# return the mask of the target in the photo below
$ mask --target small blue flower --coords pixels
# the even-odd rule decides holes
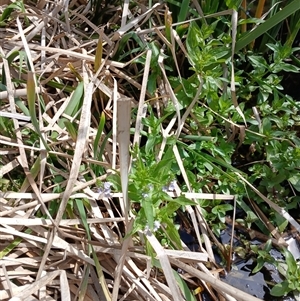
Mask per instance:
[[[147,193],[143,192],[142,195],[143,198],[146,198],[150,195]]]
[[[104,186],[103,184],[105,190],[109,190],[112,185],[112,183],[108,182],[104,182]]]
[[[154,222],[153,232],[155,232],[159,229],[161,225],[160,221],[156,220]],[[146,225],[143,232],[146,234],[150,229],[149,225],[147,223]]]
[[[154,227],[153,231],[155,232],[159,229],[161,225],[160,221],[156,220],[155,222],[154,220]]]
[[[174,180],[170,182],[169,185],[165,186],[163,186],[162,190],[163,192],[174,191],[176,187],[176,181]]]
[[[148,184],[148,187],[149,191],[153,190],[154,188],[153,184]]]
[[[108,198],[112,196],[111,193],[111,189],[112,183],[108,182],[104,182],[103,187],[100,187],[98,190],[99,195],[103,195],[104,193],[104,196]]]
[[[163,192],[168,192],[168,186],[163,186],[162,189]]]
[[[168,189],[170,191],[174,191],[176,187],[176,181],[174,180],[170,182]]]

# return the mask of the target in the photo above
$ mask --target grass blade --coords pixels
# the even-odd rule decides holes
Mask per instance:
[[[99,159],[99,155],[98,151],[99,143],[104,127],[105,123],[105,116],[104,112],[102,112],[100,118],[99,126],[98,127],[96,136],[94,142],[93,147],[94,157],[95,159]]]
[[[235,52],[237,52],[242,49],[244,48],[251,43],[251,42],[267,32],[269,30],[279,23],[283,21],[289,17],[291,15],[300,9],[300,4],[299,0],[295,0],[289,4],[265,22],[261,24],[255,29],[252,31],[246,34],[240,39],[236,42]]]

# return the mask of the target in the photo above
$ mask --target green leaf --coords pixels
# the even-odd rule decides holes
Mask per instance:
[[[173,273],[177,283],[183,295],[184,296],[186,301],[196,301],[196,299],[192,292],[190,290],[186,283],[180,276],[177,272],[173,270]]]
[[[228,8],[236,10],[238,10],[238,9],[240,6],[242,2],[242,0],[227,0],[225,1],[227,6],[228,6]]]
[[[123,36],[119,42],[116,53],[115,54],[113,58],[114,60],[119,61],[120,59],[120,57],[124,50],[130,39],[133,39],[139,45],[140,49],[143,49],[145,47],[139,35],[135,32],[131,31],[123,35]],[[129,52],[127,55],[128,55],[131,53]]]
[[[98,151],[99,143],[105,124],[105,116],[104,112],[102,112],[100,118],[99,124],[98,127],[97,132],[93,146],[94,158],[95,159],[100,159],[99,155],[98,157]]]
[[[263,70],[268,69],[268,65],[266,61],[263,56],[262,56],[250,55],[252,56],[248,56],[249,61],[251,62],[253,67],[260,68]]]
[[[16,2],[9,4],[4,10],[0,17],[0,25],[4,25],[5,24],[4,21],[6,21],[10,16],[14,10],[18,10],[22,12],[26,12],[25,11],[24,5],[22,1],[16,1]]]
[[[172,219],[168,218],[166,219],[162,219],[162,221],[161,222],[166,225],[166,231],[165,233],[168,238],[172,243],[175,248],[175,249],[180,250],[182,249],[181,244],[181,240],[177,229]]]
[[[263,258],[258,258],[257,260],[257,264],[253,270],[252,271],[253,275],[254,274],[260,271],[263,266],[264,266],[265,262]]]
[[[113,185],[116,190],[117,191],[121,191],[121,182],[120,175],[118,174],[112,174],[107,177],[107,181],[113,184]]]
[[[285,218],[280,214],[276,212],[275,213],[275,217],[276,223],[278,227],[279,231],[283,233],[288,225],[289,223],[287,219]]]
[[[91,253],[94,261],[98,276],[99,283],[101,284],[106,300],[111,300],[110,295],[105,279],[102,268],[99,262],[99,260],[95,251],[92,245],[88,244],[88,251],[90,255]],[[87,222],[87,218],[85,210],[83,203],[83,200],[75,199],[76,206],[80,215],[81,221],[86,231],[88,239],[91,240],[90,230],[89,226]]]
[[[77,138],[77,131],[73,124],[73,123],[68,120],[65,120],[64,123],[67,130],[74,142],[76,142]]]
[[[164,179],[167,177],[168,177],[171,167],[174,161],[174,157],[173,152],[171,148],[169,148],[164,155],[162,159],[155,167],[151,173],[151,175],[154,179],[156,178],[160,179]],[[162,185],[166,184],[167,183],[162,183]]]
[[[270,293],[272,296],[276,296],[278,297],[286,295],[289,291],[288,285],[289,285],[288,281],[284,281],[282,282],[277,284],[271,289]]]
[[[158,136],[156,134],[155,136],[150,134],[148,137],[145,147],[145,150],[146,154],[149,154],[153,152],[154,150],[155,145],[157,145],[157,140]]]
[[[199,27],[197,25],[194,21],[190,23],[189,29],[186,41],[187,48],[189,56],[189,60],[191,61],[192,66],[197,67],[198,64],[199,66],[199,52],[198,48],[201,41],[202,42],[200,31]]]
[[[67,115],[74,117],[80,108],[82,103],[82,100],[84,92],[84,83],[82,82],[80,82],[73,93],[69,102],[64,112]],[[61,128],[65,127],[64,126],[64,121],[68,119],[64,118],[61,118],[58,123]]]
[[[181,196],[171,199],[171,201],[181,205],[183,206],[190,205],[195,205],[195,202],[183,196]]]
[[[19,237],[18,237],[15,239],[10,243],[3,249],[0,252],[0,260],[4,258],[3,257],[12,252],[23,240],[23,238]],[[25,234],[31,234],[33,231],[29,228],[24,231],[25,230],[23,230]]]
[[[288,266],[288,273],[295,274],[298,270],[297,262],[295,260],[291,252],[286,249],[284,249],[284,254],[286,261],[286,262]]]
[[[35,130],[39,135],[42,142],[47,150],[49,150],[49,148],[44,138],[44,137],[40,131],[39,124],[36,114],[36,96],[35,83],[34,76],[33,72],[29,71],[28,70],[27,77],[27,99],[29,108],[29,112],[31,119],[31,121],[33,125]]]
[[[296,73],[299,72],[299,68],[293,65],[281,62],[283,63],[280,64],[281,70],[288,72],[292,72]]]
[[[148,225],[151,230],[153,230],[154,226],[154,220],[153,205],[152,200],[148,197],[146,197],[141,199],[141,205],[142,207],[140,211],[143,210],[147,220]]]
[[[179,204],[175,202],[167,202],[167,204],[160,209],[158,215],[159,213],[159,218],[161,218],[161,220],[166,220],[171,216],[172,216],[174,212],[178,210],[180,208],[180,204]]]
[[[154,95],[155,90],[156,92],[157,84],[157,79],[159,75],[160,74],[154,71],[152,71],[148,78],[147,87],[147,89],[151,95]]]
[[[233,206],[230,204],[220,204],[222,205],[218,205],[212,208],[212,213],[216,214],[221,213],[225,213],[230,210],[233,210]]]
[[[300,192],[300,177],[299,175],[295,175],[291,177],[290,176],[289,181],[293,186],[296,190]]]
[[[272,241],[270,238],[266,243],[264,247],[264,252],[265,250],[268,254],[269,253],[272,247]]]

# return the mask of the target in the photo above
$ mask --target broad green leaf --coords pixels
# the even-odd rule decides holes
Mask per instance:
[[[181,240],[177,229],[172,219],[167,218],[167,219],[162,220],[162,223],[166,224],[166,229],[165,233],[169,240],[173,243],[174,247],[178,250],[180,250],[182,249],[181,244]]]
[[[254,66],[252,67],[261,68],[263,70],[267,69],[268,68],[268,64],[264,58],[263,56],[252,55],[248,57],[248,58],[252,64]]]
[[[154,222],[153,205],[152,200],[147,197],[141,199],[141,205],[143,210],[147,220],[148,225],[151,230],[154,228]]]
[[[149,154],[153,152],[154,150],[155,145],[157,145],[157,138],[158,138],[155,134],[155,136],[150,134],[148,137],[145,147],[145,150],[146,154]]]
[[[284,249],[284,254],[286,262],[288,266],[288,273],[294,274],[298,271],[298,267],[296,262],[291,252],[286,249]]]
[[[159,177],[159,179],[166,178],[164,177],[168,176],[172,165],[174,161],[174,157],[173,152],[171,148],[169,148],[164,155],[161,161],[157,164],[152,172],[151,171],[151,176],[153,176],[155,178]],[[163,182],[162,184],[164,184]]]
[[[278,297],[283,296],[289,292],[289,288],[288,287],[289,283],[287,281],[283,281],[283,282],[277,284],[271,289],[270,293],[272,296],[276,296]]]
[[[276,212],[275,211],[276,222],[278,229],[282,234],[284,232],[289,223],[289,221],[280,214]],[[288,209],[287,207],[286,209]]]
[[[269,253],[272,247],[272,241],[270,238],[266,243],[264,247],[264,252],[265,250],[268,254]]]
[[[292,176],[290,179],[289,177],[289,181],[293,186],[296,190],[300,192],[300,177],[299,175],[296,175]]]
[[[107,181],[112,183],[114,187],[117,191],[121,191],[121,182],[120,175],[116,173],[114,174],[112,174],[108,176]]]
[[[222,212],[220,213],[224,213],[230,210],[233,210],[233,206],[230,204],[220,204],[222,205],[218,205],[212,208],[212,213],[216,214]]]
[[[260,271],[263,266],[264,266],[265,262],[263,259],[264,258],[258,258],[257,261],[257,263],[255,267],[252,271],[253,275],[254,274]]]
[[[187,37],[186,41],[187,49],[189,56],[189,60],[190,60],[193,67],[197,67],[199,64],[200,59],[199,54],[199,44],[203,42],[203,39],[201,38],[200,29],[196,23],[197,22],[191,22],[189,28]]]
[[[173,202],[169,202],[159,210],[159,218],[160,216],[162,220],[166,220],[170,217],[168,216],[172,216],[174,212],[178,210],[181,206],[179,203]]]
[[[195,202],[191,201],[193,200],[187,199],[187,198],[183,196],[178,196],[180,197],[176,197],[172,199],[172,202],[174,202],[183,206],[190,205],[195,205]]]

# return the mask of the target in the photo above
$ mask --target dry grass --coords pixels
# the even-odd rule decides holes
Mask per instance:
[[[204,238],[205,248],[196,253],[190,251],[183,243],[183,250],[174,251],[163,248],[155,236],[148,232],[145,237],[156,252],[161,268],[151,267],[151,258],[145,254],[145,241],[130,236],[123,238],[125,233],[131,230],[133,219],[127,194],[130,136],[129,127],[135,127],[134,142],[140,144],[141,119],[144,115],[145,101],[151,99],[146,90],[150,66],[151,50],[145,51],[146,59],[143,73],[134,65],[113,61],[111,56],[118,48],[121,37],[129,31],[135,30],[146,41],[151,40],[152,29],[141,30],[140,26],[153,16],[157,26],[162,26],[164,7],[156,3],[150,10],[141,4],[130,11],[127,5],[111,8],[112,17],[104,26],[97,27],[89,21],[91,8],[90,3],[84,1],[63,1],[26,3],[24,13],[15,14],[10,23],[0,29],[1,73],[5,72],[7,91],[0,92],[2,116],[13,118],[10,131],[16,135],[9,135],[9,131],[0,134],[1,174],[5,178],[14,175],[6,185],[15,192],[2,192],[0,196],[0,223],[1,227],[0,300],[151,300],[155,301],[184,300],[171,268],[182,268],[182,276],[192,288],[206,288],[214,300],[259,300],[221,282],[218,276],[219,270],[215,268],[209,230],[197,206],[187,208],[196,229],[200,226],[201,232],[196,233],[200,242],[200,233]],[[105,181],[107,175],[120,170],[123,191],[116,192],[108,198],[96,192],[97,183]],[[161,133],[165,139],[162,143],[158,159],[163,155],[166,139],[170,133],[180,134],[191,108],[182,117],[177,109],[177,115]],[[95,157],[95,141],[100,118],[104,112],[106,119],[106,128],[99,137],[99,145],[103,145],[108,131],[112,128],[112,136],[107,140],[101,159]],[[163,77],[154,103],[169,96],[177,108],[178,103],[166,76]],[[86,224],[79,211],[70,206],[77,200],[84,200],[90,204]],[[185,195],[192,200],[207,198],[233,199],[233,196],[190,193]],[[188,181],[178,151],[174,146],[174,153],[187,185]],[[120,25],[119,31],[106,34],[109,23]],[[131,107],[138,107],[137,120],[130,120]],[[65,113],[72,105],[79,106],[74,116]],[[163,26],[155,32],[157,39],[163,39]],[[97,176],[92,165],[102,169],[102,176]],[[62,121],[72,123],[76,130],[65,127]],[[182,193],[178,186],[176,193],[169,193],[173,198]],[[57,214],[52,218],[53,205],[57,207]],[[134,87],[140,93],[130,92],[128,86]],[[37,134],[35,138],[26,134],[33,131]],[[22,60],[22,55],[25,51],[28,62]],[[90,231],[90,238],[85,228],[88,223]],[[7,3],[1,2],[0,13]],[[160,67],[164,72],[164,65],[161,59]],[[162,45],[169,41],[159,40]],[[131,60],[136,58],[132,53]]]

